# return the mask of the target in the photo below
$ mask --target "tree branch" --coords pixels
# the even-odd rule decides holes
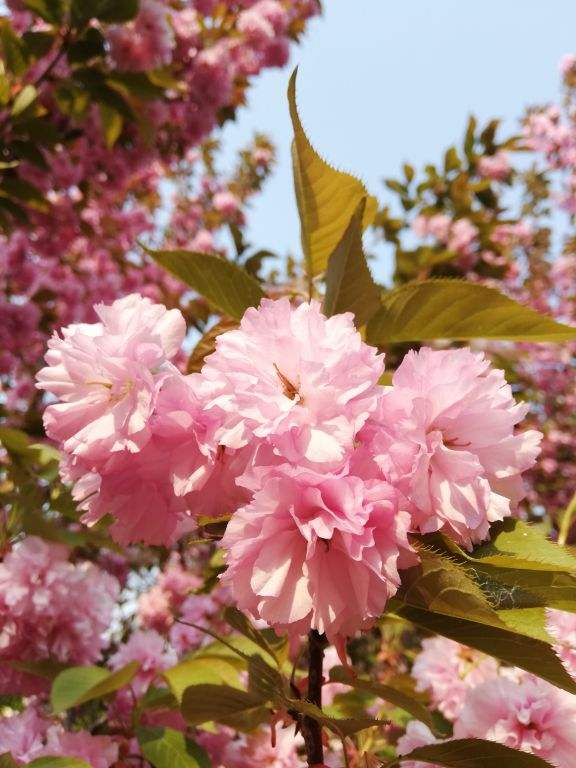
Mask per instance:
[[[307,699],[321,709],[322,703],[323,661],[326,641],[324,636],[313,630],[308,634],[309,659]],[[308,764],[309,768],[323,766],[324,760],[321,724],[313,718],[304,715],[302,719],[302,733],[305,743]]]

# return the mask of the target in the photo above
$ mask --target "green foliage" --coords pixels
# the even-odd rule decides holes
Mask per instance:
[[[60,673],[53,682],[50,698],[52,707],[56,714],[92,700],[106,696],[129,684],[139,669],[139,662],[132,662],[113,673],[101,667],[72,667]]]
[[[403,756],[401,760],[411,760],[443,766],[447,768],[481,768],[506,766],[506,768],[552,768],[548,762],[536,756],[528,754],[494,742],[477,739],[459,739],[417,748],[408,754]],[[386,768],[397,768],[402,764],[400,758],[386,764]]]
[[[38,758],[27,764],[27,768],[90,768],[89,764],[83,760],[71,757],[48,756]]]
[[[181,732],[170,728],[155,727],[153,728],[138,728],[136,734],[141,751],[146,760],[156,768],[210,768],[211,763],[205,751]]]
[[[409,342],[442,339],[464,340],[479,338],[534,342],[551,341],[561,342],[576,339],[576,328],[571,328],[514,301],[496,290],[483,285],[463,281],[443,280],[433,280],[407,284],[391,291],[383,297],[382,307],[369,323],[367,330],[367,342],[376,345],[394,342]]]
[[[0,754],[0,768],[18,768],[18,764],[9,752]]]
[[[294,182],[296,198],[300,217],[302,246],[307,274],[310,280],[325,271],[330,256],[342,238],[361,200],[366,198],[366,205],[362,221],[363,229],[372,223],[376,212],[377,201],[368,194],[363,184],[352,175],[336,170],[322,159],[309,142],[298,115],[296,100],[296,70],[291,77],[288,92],[289,107],[294,131],[292,151]]]
[[[175,666],[163,672],[163,675],[175,697],[181,701],[187,688],[194,685],[205,684],[210,684],[214,685],[225,684],[231,687],[240,687],[238,668],[225,659],[204,654],[184,660]]]
[[[367,264],[362,245],[362,224],[367,198],[362,198],[347,227],[340,241],[330,256],[325,277],[326,288],[323,306],[324,313],[328,316],[344,312],[352,312],[355,316],[356,325],[361,328],[380,309],[380,290],[374,282]]]
[[[214,721],[245,731],[251,730],[269,718],[269,712],[261,695],[224,685],[201,684],[188,687],[183,694],[181,710],[183,716],[189,725],[200,725],[207,722]]]
[[[146,249],[159,265],[165,268],[210,302],[213,308],[239,321],[247,308],[258,305],[265,295],[257,281],[240,267],[216,255],[182,250],[172,251],[154,251]]]
[[[401,689],[391,684],[382,684],[371,680],[353,676],[343,667],[335,667],[330,670],[330,681],[343,683],[358,691],[369,693],[409,713],[414,718],[426,724],[432,731],[436,730],[433,718],[429,710],[417,699],[411,696]]]

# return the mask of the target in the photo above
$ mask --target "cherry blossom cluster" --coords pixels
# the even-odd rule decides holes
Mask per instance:
[[[214,250],[214,234],[221,226],[241,221],[241,209],[269,169],[274,156],[267,141],[259,139],[244,158],[255,178],[251,188],[209,172],[195,194],[190,194],[190,178],[199,179],[200,164],[194,149],[242,102],[250,79],[269,67],[283,66],[288,60],[289,40],[298,39],[308,19],[319,12],[316,0],[272,0],[174,3],[169,0],[141,0],[138,16],[126,25],[99,25],[107,44],[110,70],[122,74],[148,72],[164,66],[176,86],[164,97],[145,101],[139,109],[151,135],[143,136],[134,125],[126,125],[119,140],[111,147],[107,141],[98,104],[91,105],[81,122],[61,113],[55,94],[58,85],[70,74],[68,63],[52,51],[33,66],[29,79],[50,68],[51,76],[38,83],[39,101],[56,131],[72,138],[39,150],[45,159],[42,168],[24,160],[16,170],[23,182],[32,183],[50,205],[48,212],[29,210],[29,220],[0,238],[0,381],[10,410],[25,410],[33,400],[33,374],[50,331],[71,322],[93,321],[92,305],[136,290],[157,300],[179,301],[182,287],[151,263],[136,245],[157,228],[156,218],[168,182],[188,178],[185,196],[174,204],[180,215],[174,220],[175,237],[165,239],[196,250]],[[9,4],[16,32],[42,33],[46,23],[15,1]]]
[[[417,655],[412,671],[419,691],[427,691],[432,708],[438,710],[453,726],[453,738],[480,738],[490,740],[538,756],[558,768],[570,768],[576,748],[576,697],[519,669],[505,666],[479,652],[442,637],[423,640],[422,651]],[[574,614],[549,610],[548,628],[562,643],[560,654],[568,661],[567,668],[576,671],[573,665],[576,642]],[[412,720],[398,743],[398,754],[407,754],[415,748],[438,742],[427,726]],[[423,768],[428,765],[418,761],[402,761],[403,768]]]
[[[69,563],[67,547],[30,536],[14,547],[0,564],[0,692],[10,694],[18,692],[22,694],[38,693],[46,687],[40,678],[18,671],[11,662],[33,662],[49,660],[82,665],[97,661],[106,645],[105,634],[111,623],[113,610],[119,593],[119,586],[117,580],[88,561]]]
[[[220,334],[200,373],[184,376],[172,363],[186,332],[182,315],[134,294],[107,305],[96,306],[99,323],[71,325],[53,337],[36,385],[59,399],[45,409],[45,431],[64,450],[63,479],[74,483],[74,494],[89,526],[109,514],[114,520],[110,530],[118,541],[170,545],[197,526],[199,516],[230,517],[222,543],[228,568],[222,579],[239,607],[255,618],[298,637],[313,627],[335,642],[371,625],[400,586],[400,570],[418,563],[408,535],[442,531],[466,548],[487,538],[491,523],[514,514],[523,495],[522,473],[532,467],[539,450],[540,433],[515,431],[528,407],[516,403],[501,371],[493,369],[484,355],[467,349],[410,351],[395,371],[391,388],[378,384],[384,370],[384,356],[362,341],[350,313],[325,318],[317,301],[292,305],[288,298],[262,300],[260,307],[247,310],[238,328]]]

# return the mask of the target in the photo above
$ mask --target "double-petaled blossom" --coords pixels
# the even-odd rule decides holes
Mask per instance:
[[[439,637],[425,639],[422,644],[422,650],[417,656],[412,669],[412,676],[416,679],[418,691],[428,691],[433,705],[450,721],[455,720],[464,705],[468,691],[483,682],[498,676],[499,666],[495,659],[451,640]]]
[[[98,323],[73,325],[63,329],[61,337],[56,332],[50,341],[46,358],[47,366],[37,374],[37,386],[56,396],[60,402],[51,405],[45,410],[44,423],[48,436],[61,443],[65,452],[89,461],[108,458],[109,454],[124,450],[139,451],[150,438],[149,424],[161,384],[168,373],[167,362],[178,352],[186,332],[184,318],[178,310],[170,310],[136,294],[115,301],[111,306],[99,305],[95,308],[100,319]]]
[[[493,369],[483,353],[475,353],[468,349],[434,350],[425,348],[407,354],[393,376],[393,385],[380,400],[378,414],[365,429],[365,438],[376,463],[387,480],[401,489],[413,504],[412,519],[413,528],[423,533],[442,531],[466,547],[486,539],[491,523],[513,514],[524,494],[521,473],[533,466],[539,450],[540,433],[533,430],[516,433],[515,426],[526,414],[528,405],[516,403],[502,371]]]
[[[50,721],[40,716],[34,706],[30,706],[23,712],[0,718],[0,747],[2,754],[9,753],[18,765],[25,765],[32,761],[42,757],[64,757],[82,760],[93,768],[110,768],[118,760],[118,747],[110,736],[95,736],[84,730],[73,732],[65,731],[59,723]]]
[[[98,659],[105,645],[104,634],[109,627],[119,588],[118,581],[89,562],[69,563],[67,549],[60,545],[48,543],[36,537],[28,537],[8,554],[0,565],[0,667],[2,662],[52,659],[72,664],[90,664]]]
[[[553,609],[547,609],[547,617],[546,625],[548,632],[558,643],[553,647],[567,670],[576,679],[576,614],[569,612]]]
[[[341,462],[352,449],[356,435],[376,406],[381,389],[377,382],[383,370],[383,360],[373,348],[364,343],[354,327],[351,313],[325,318],[317,302],[304,303],[294,309],[286,298],[274,301],[264,299],[259,308],[247,310],[238,329],[226,332],[217,339],[216,352],[206,359],[201,376],[215,388],[207,407],[221,411],[224,419],[218,442],[230,448],[238,448],[260,439],[269,441],[276,452],[290,462],[325,468]]]
[[[576,751],[576,732],[574,726],[576,719],[576,697],[559,689],[544,681],[527,675],[519,681],[500,678],[487,681],[469,692],[465,704],[454,726],[454,737],[459,738],[482,738],[498,742],[515,749],[535,755],[560,768],[572,768]]]
[[[396,592],[400,583],[399,569],[417,562],[406,537],[410,519],[403,499],[396,489],[384,482],[343,475],[320,474],[286,465],[271,470],[261,478],[261,486],[250,503],[236,512],[229,523],[222,543],[228,568],[222,579],[230,588],[239,607],[276,628],[297,635],[314,629],[334,640],[354,634],[359,629],[369,627],[383,611],[389,598]]]

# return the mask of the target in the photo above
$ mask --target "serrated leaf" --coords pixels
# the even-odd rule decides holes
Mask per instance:
[[[409,283],[391,291],[382,298],[383,306],[368,324],[366,337],[369,344],[376,345],[395,342],[409,342],[442,339],[464,340],[480,338],[520,341],[566,341],[576,339],[576,329],[559,323],[552,319],[514,301],[498,291],[483,285],[456,280],[440,279]]]
[[[189,725],[199,725],[211,721],[217,722],[244,730],[250,730],[268,717],[268,710],[265,706],[261,696],[225,685],[200,684],[191,686],[184,691],[181,708],[182,714]]]
[[[158,727],[151,727],[147,728],[141,727],[136,730],[137,739],[142,753],[146,760],[156,768],[210,768],[211,763],[205,751],[181,732],[170,728]]]
[[[576,681],[570,676],[561,663],[550,645],[540,640],[518,634],[510,629],[491,626],[463,619],[430,612],[426,610],[405,605],[394,609],[395,614],[427,631],[447,637],[460,643],[477,649],[506,663],[523,669],[571,693],[576,693]]]
[[[308,277],[312,279],[326,269],[329,257],[341,239],[361,199],[367,199],[363,220],[364,229],[373,222],[378,206],[376,199],[368,194],[363,183],[350,174],[336,170],[321,158],[308,140],[299,117],[296,102],[296,69],[290,79],[288,94],[290,112],[294,133],[292,153],[295,193],[300,217],[302,246]]]
[[[265,296],[258,282],[240,267],[216,255],[182,250],[172,251],[156,251],[145,249],[155,261],[208,300],[213,307],[229,317],[240,320],[248,307],[257,306]]]
[[[193,685],[206,684],[225,684],[231,687],[239,686],[238,670],[230,663],[222,658],[199,656],[201,657],[184,660],[170,669],[165,670],[162,674],[176,698],[181,701],[186,689]]]
[[[385,768],[394,768],[409,760],[418,761],[448,768],[505,768],[552,768],[551,764],[536,756],[493,742],[480,739],[459,739],[417,748],[411,752],[387,764]]]
[[[387,684],[382,684],[374,681],[352,676],[344,667],[337,666],[330,670],[330,681],[344,683],[354,689],[367,692],[402,709],[410,714],[416,719],[424,723],[433,731],[435,730],[433,718],[429,710],[418,700],[410,696],[404,691]]]
[[[50,699],[52,707],[55,713],[59,713],[67,709],[110,694],[130,683],[140,667],[138,662],[132,662],[120,669],[112,672],[101,667],[73,667],[63,671],[56,677],[52,686]]]
[[[362,197],[340,241],[330,256],[325,276],[326,290],[323,305],[324,315],[329,316],[345,312],[353,312],[357,328],[363,326],[380,308],[380,290],[374,282],[367,264],[362,244],[362,223],[364,214],[366,199]]]
[[[216,346],[216,339],[220,334],[238,327],[237,321],[227,319],[223,319],[210,328],[200,339],[192,351],[187,363],[187,373],[199,372],[203,365],[205,358],[215,350]]]
[[[286,700],[285,685],[284,679],[278,671],[265,662],[261,656],[255,655],[250,658],[248,665],[248,690],[263,701],[267,703],[276,703],[282,706]]]

